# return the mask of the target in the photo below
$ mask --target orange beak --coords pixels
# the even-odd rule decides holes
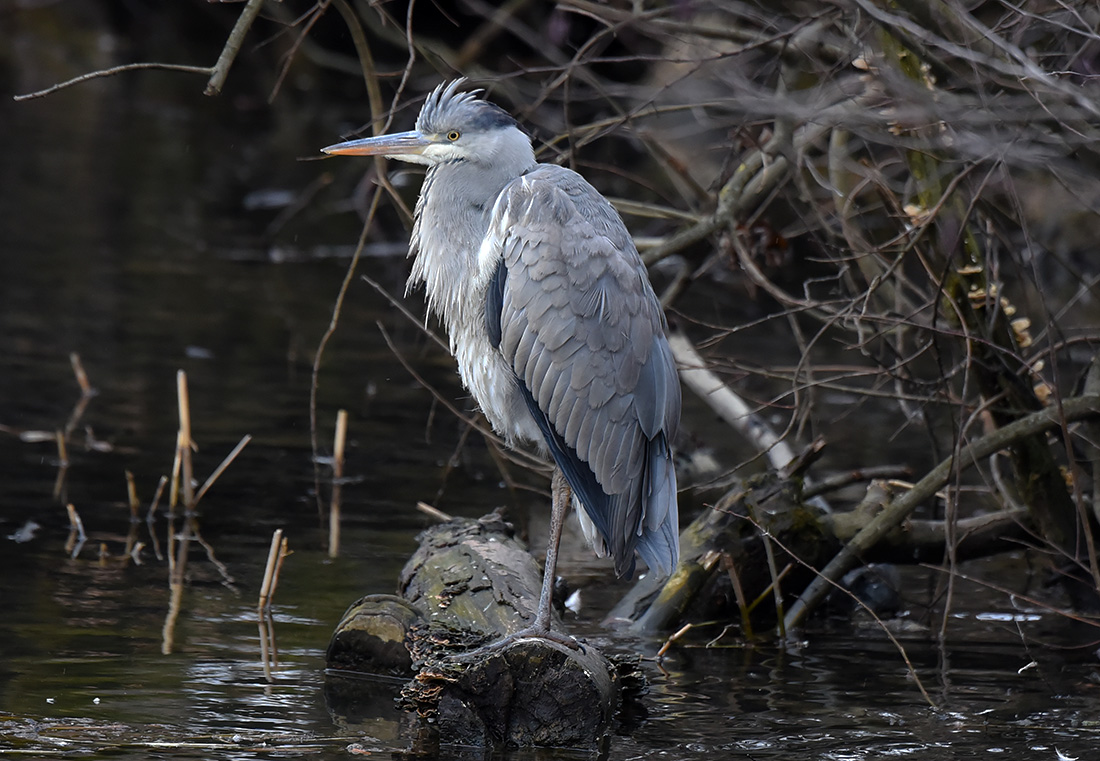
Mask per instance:
[[[353,140],[332,145],[321,149],[324,153],[332,155],[372,156],[381,156],[397,158],[410,155],[420,155],[432,143],[417,131],[409,131],[395,134]]]

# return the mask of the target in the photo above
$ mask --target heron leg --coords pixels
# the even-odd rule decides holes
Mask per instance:
[[[552,505],[549,539],[543,573],[542,587],[534,621],[526,627],[466,653],[454,656],[459,661],[482,656],[489,652],[501,649],[521,639],[538,638],[559,643],[576,650],[584,650],[583,646],[569,635],[553,631],[550,626],[551,620],[553,591],[556,574],[557,555],[565,518],[572,500],[572,490],[560,468],[555,467],[551,485]]]
[[[557,557],[565,518],[572,500],[572,490],[561,469],[555,466],[551,484],[552,507],[549,538],[543,573],[541,592],[533,628],[539,630],[550,631],[553,589],[556,576]]]

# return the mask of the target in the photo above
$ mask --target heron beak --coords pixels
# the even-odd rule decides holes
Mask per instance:
[[[404,132],[348,141],[329,146],[321,149],[323,153],[334,155],[374,156],[379,155],[387,157],[400,158],[407,156],[420,156],[432,143],[417,131]]]

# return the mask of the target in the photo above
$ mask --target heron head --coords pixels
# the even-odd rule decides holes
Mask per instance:
[[[323,152],[336,155],[376,155],[430,166],[443,163],[466,162],[497,168],[516,164],[521,172],[534,163],[534,156],[529,139],[512,116],[496,105],[477,97],[481,90],[459,91],[466,80],[462,78],[437,86],[427,98],[418,116],[415,130],[344,142],[323,148]]]

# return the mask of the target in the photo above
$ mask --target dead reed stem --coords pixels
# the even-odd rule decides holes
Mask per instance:
[[[75,404],[63,430],[67,439],[75,430],[94,395],[94,390],[92,394],[82,394]]]
[[[334,442],[333,473],[335,478],[342,478],[343,474],[347,431],[347,411],[343,409],[338,411],[335,431]]]
[[[58,500],[63,502],[67,499],[67,495],[65,488],[68,464],[64,464],[59,467],[55,481],[53,493],[53,497]]]
[[[417,510],[434,519],[442,523],[450,522],[454,518],[447,513],[425,502],[419,501],[416,505]]]
[[[172,653],[174,642],[174,629],[181,607],[183,585],[182,581],[172,581],[170,585],[170,597],[168,610],[162,630],[162,654],[168,655]]]
[[[205,481],[199,490],[194,496],[190,508],[192,510],[196,507],[198,503],[214,483],[251,440],[251,435],[245,435]]]
[[[184,520],[177,540],[174,521],[170,520],[167,527],[168,545],[170,601],[162,632],[162,654],[171,654],[174,644],[174,630],[181,607],[183,584],[192,534],[190,522]]]
[[[743,589],[737,567],[728,553],[723,553],[721,563],[726,570],[736,599],[740,615],[742,631],[746,639],[752,640],[754,635],[749,605]]]
[[[67,453],[66,438],[65,434],[60,430],[56,430],[54,436],[58,452],[58,470],[54,486],[53,497],[63,502],[67,497],[65,490],[66,477],[69,464]]]
[[[168,477],[162,475],[159,480],[152,500],[147,513],[146,521],[151,523],[154,520],[157,509],[165,487],[168,482]]]
[[[83,542],[86,538],[85,530],[81,519],[74,505],[69,502],[66,506],[71,528],[76,534],[79,541]]]
[[[277,648],[275,643],[273,623],[270,614],[262,611],[258,619],[258,629],[262,664],[265,680],[269,683],[274,683],[273,669],[277,664]]]
[[[335,558],[339,553],[342,480],[344,476],[344,469],[347,426],[347,411],[342,409],[338,411],[335,430],[332,467],[332,485],[329,522],[329,556]]]
[[[138,519],[139,504],[136,489],[135,480],[132,471],[124,470],[127,486],[128,502],[131,514],[131,521],[135,523]]]
[[[178,449],[180,461],[180,478],[179,482],[182,489],[183,506],[187,510],[193,509],[195,498],[193,485],[192,450],[193,443],[191,429],[189,397],[186,374],[184,370],[178,370],[177,375],[177,385],[179,416],[179,426]]]
[[[283,563],[285,559],[290,553],[288,547],[288,540],[285,536],[281,539],[279,553],[276,563],[269,592],[269,605],[275,594],[280,576]]]
[[[94,395],[96,392],[89,382],[88,377],[83,367],[78,353],[72,352],[70,355],[70,360],[76,379],[81,390],[82,396],[86,397]]]
[[[286,545],[283,539],[283,529],[276,529],[273,534],[258,602],[258,612],[262,613],[270,608],[270,601],[276,582],[277,569],[280,564],[280,556]]]
[[[70,354],[70,360],[77,383],[81,390],[81,394],[70,415],[63,430],[63,436],[67,439],[77,427],[91,399],[98,392],[91,386],[78,354],[74,352]]]
[[[55,432],[55,437],[58,453],[58,460],[60,467],[64,468],[69,465],[66,442],[64,434],[60,429]]]
[[[65,550],[71,557],[75,558],[79,553],[86,539],[85,531],[81,519],[74,506],[70,503],[65,506],[68,513],[71,528],[65,544]]]
[[[180,443],[181,439],[179,432],[178,432],[171,473],[169,495],[169,512],[174,515],[179,501],[179,482],[181,466],[182,452]]]

